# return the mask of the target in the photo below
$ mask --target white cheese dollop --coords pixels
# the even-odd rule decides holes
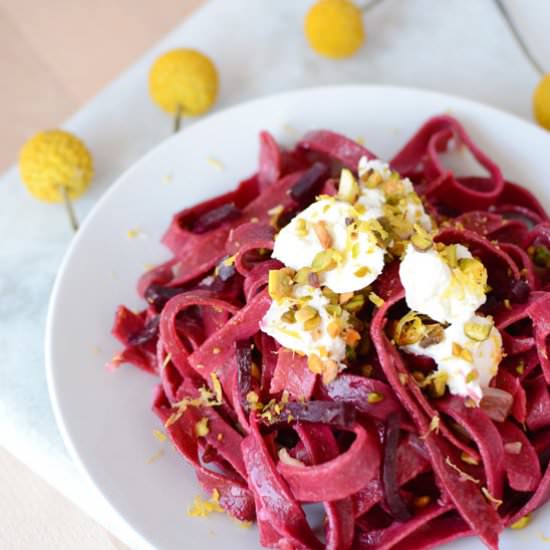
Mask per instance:
[[[488,387],[491,380],[496,374],[502,357],[502,339],[498,329],[492,326],[487,339],[481,342],[472,339],[467,336],[464,329],[465,322],[456,322],[444,330],[445,336],[442,342],[423,348],[418,343],[400,347],[405,351],[412,354],[430,357],[436,362],[439,371],[447,374],[447,384],[451,394],[468,397],[478,404],[483,395],[483,389]],[[492,325],[492,320],[475,315],[465,321],[483,325]],[[457,344],[461,350],[467,350],[467,353],[456,353]]]
[[[405,192],[408,194],[406,204],[406,218],[409,223],[418,224],[428,231],[432,231],[433,225],[430,216],[427,214],[421,201],[414,191],[414,187],[409,178],[404,178],[400,180],[403,185]],[[357,202],[363,205],[366,209],[365,215],[370,218],[375,217],[379,217],[383,215],[383,207],[386,202],[385,196],[382,190],[378,188],[373,189],[363,188],[360,196]],[[359,162],[358,167],[358,173],[360,178],[372,172],[378,172],[384,181],[392,177],[392,172],[388,164],[377,159],[369,161],[366,157],[362,157]]]
[[[324,198],[315,202],[292,219],[276,236],[272,256],[291,268],[297,270],[311,266],[316,255],[326,249],[315,230],[316,224],[321,223],[330,237],[330,249],[337,251],[339,260],[335,268],[318,273],[321,284],[325,285],[334,292],[342,293],[360,290],[373,282],[383,270],[385,249],[378,246],[376,236],[370,231],[357,231],[355,239],[352,239],[348,221],[361,219],[354,208],[349,203],[332,198]]]
[[[409,243],[404,257],[400,265],[399,275],[405,291],[406,302],[410,309],[426,315],[441,323],[452,323],[462,321],[469,318],[486,300],[485,289],[478,285],[470,284],[462,279],[457,278],[442,256],[433,248],[426,251],[418,251]],[[473,258],[468,249],[457,243],[456,248],[456,259]]]
[[[340,364],[344,360],[346,352],[346,344],[340,336],[330,337],[328,330],[328,324],[335,319],[327,311],[325,307],[331,303],[322,293],[320,289],[305,285],[294,285],[293,290],[293,295],[278,301],[272,301],[270,307],[260,323],[261,330],[271,336],[280,344],[286,348],[308,356],[316,355],[322,358],[331,359]],[[293,306],[299,303],[297,299],[306,296],[312,296],[306,304],[318,310],[321,321],[314,331],[306,330],[301,322],[296,321],[292,323],[283,320],[282,316]],[[349,314],[343,310],[341,320],[344,324],[349,318]]]

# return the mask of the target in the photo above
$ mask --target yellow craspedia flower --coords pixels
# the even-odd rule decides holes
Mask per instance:
[[[161,108],[171,114],[175,114],[179,106],[185,115],[199,115],[207,111],[216,100],[219,86],[217,69],[208,57],[200,52],[190,49],[177,49],[167,52],[158,58],[153,65],[149,74],[149,89],[151,97]]]
[[[320,54],[330,58],[344,58],[353,55],[363,44],[365,39],[362,12],[351,0],[319,0],[311,7],[306,16],[304,28],[306,37],[313,50]]]
[[[550,131],[550,73],[543,76],[543,77],[535,89],[533,97],[533,108],[534,116],[538,124]]]
[[[62,202],[63,198],[60,188],[64,186],[70,199],[74,199],[83,194],[91,182],[93,175],[93,162],[91,154],[83,142],[71,133],[61,130],[51,130],[40,132],[26,142],[20,152],[19,165],[21,179],[31,194],[41,200],[49,202]]]

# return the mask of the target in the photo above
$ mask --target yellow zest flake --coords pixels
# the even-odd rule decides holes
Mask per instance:
[[[503,501],[494,497],[489,491],[486,487],[481,487],[481,491],[487,500],[491,502],[493,505],[495,509],[497,509],[502,505]]]
[[[541,541],[548,543],[550,543],[550,536],[547,536],[545,535],[541,532],[539,532],[539,535],[538,535]]]
[[[370,292],[368,296],[368,298],[375,306],[379,308],[383,306],[385,302],[384,301],[384,300],[375,293],[374,292]]]
[[[326,222],[322,221],[314,223],[313,228],[317,238],[323,249],[329,249],[332,245],[332,238],[329,232],[326,227]]]
[[[204,437],[209,433],[208,422],[208,418],[204,417],[203,417],[200,421],[196,422],[194,429],[195,429],[195,433],[197,437]]]
[[[167,439],[167,436],[161,431],[157,429],[155,429],[154,431],[153,429],[153,434],[158,441],[163,442]]]
[[[522,529],[529,525],[532,519],[531,514],[527,514],[519,519],[517,521],[510,525],[511,530],[512,529],[516,529],[517,530]]]
[[[365,266],[363,266],[354,272],[354,276],[361,278],[364,277],[370,273],[370,271],[369,267]]]
[[[170,353],[168,353],[165,358],[162,364],[162,368],[164,369],[168,365],[172,358]]]
[[[518,363],[517,367],[516,365],[516,371],[519,375],[523,375],[525,371],[525,365],[523,360],[521,360]]]
[[[254,391],[249,391],[246,396],[246,400],[248,404],[252,410],[258,410],[262,408],[262,404],[259,402],[259,398],[258,394]]]
[[[445,459],[446,464],[454,470],[460,475],[460,480],[463,481],[469,481],[473,483],[478,484],[480,483],[480,480],[473,477],[468,474],[460,469],[460,468],[451,461],[449,456],[448,455]]]
[[[147,459],[146,463],[149,465],[154,463],[155,462],[165,454],[165,453],[164,449],[160,449],[148,459]]]
[[[375,404],[380,402],[384,400],[384,395],[378,392],[369,392],[367,396],[367,402],[370,404]]]
[[[423,495],[423,496],[416,497],[413,502],[415,508],[424,508],[430,504],[432,499],[431,498],[431,497],[427,495]]]
[[[139,236],[140,234],[140,230],[138,229],[129,229],[127,232],[127,236],[129,239],[133,239]]]
[[[478,373],[477,369],[473,369],[467,374],[466,379],[466,383],[470,383],[478,379],[479,377],[479,371]]]
[[[223,397],[221,384],[215,372],[212,372],[210,375],[212,381],[213,387],[215,393],[216,399],[218,405],[221,405],[223,401]]]
[[[355,140],[358,145],[364,146],[365,144],[365,140],[363,136],[358,136]]]
[[[220,353],[221,351],[222,350],[218,347],[214,347],[212,351],[213,354],[216,355]]]
[[[271,226],[276,227],[279,219],[284,210],[284,208],[282,205],[278,205],[274,207],[267,211],[267,213],[270,217],[270,224]]]
[[[461,460],[466,463],[471,465],[475,465],[475,466],[479,465],[479,460],[473,456],[463,451],[462,451],[460,455]]]
[[[223,264],[228,267],[229,267],[235,264],[236,254],[235,255],[228,257],[223,260]]]
[[[511,303],[509,299],[504,299],[504,301],[503,302],[506,309],[511,310],[512,308]]]
[[[301,237],[305,237],[308,233],[308,228],[306,220],[302,218],[296,218],[295,223],[295,231],[297,235]]]
[[[240,520],[236,518],[232,518],[233,520],[240,528],[245,529],[249,529],[252,527],[253,523],[252,521],[242,520]]]
[[[465,361],[472,363],[473,359],[472,355],[470,351],[464,348],[459,344],[453,341],[452,346],[452,355],[455,357],[461,358]]]
[[[402,386],[406,386],[408,382],[409,378],[409,375],[406,373],[399,373],[399,379]]]
[[[424,440],[425,439],[433,432],[437,434],[439,433],[440,423],[440,419],[439,415],[434,415],[431,420],[430,423],[429,427],[425,434],[421,435],[420,439]]]
[[[208,163],[215,168],[220,171],[223,171],[225,167],[223,163],[218,159],[212,157],[208,157],[207,160]]]
[[[439,433],[440,422],[440,418],[438,415],[434,415],[436,416],[433,416],[430,422],[429,431],[432,432]]]
[[[220,506],[219,501],[219,493],[215,488],[212,493],[211,499],[205,501],[199,494],[194,498],[193,505],[189,508],[187,512],[190,517],[207,517],[211,513],[216,512],[223,513],[224,509]]]

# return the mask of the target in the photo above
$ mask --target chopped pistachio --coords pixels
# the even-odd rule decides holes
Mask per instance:
[[[345,343],[350,346],[355,346],[360,341],[361,337],[360,333],[352,328],[348,328],[345,333]]]
[[[327,329],[327,331],[330,337],[334,338],[338,337],[341,331],[341,326],[339,325],[341,324],[336,321],[332,321],[328,324]]]
[[[309,370],[315,374],[322,374],[323,370],[323,364],[321,360],[317,355],[313,354],[309,356],[308,357],[308,366]]]
[[[313,307],[308,305],[303,305],[295,314],[295,319],[299,322],[304,323],[318,315],[318,311]]]
[[[345,310],[351,313],[355,313],[361,310],[365,303],[365,297],[361,294],[355,294],[351,299],[342,306]]]
[[[291,309],[289,309],[281,316],[281,320],[287,323],[291,324],[296,322],[296,318],[295,311]]]
[[[329,271],[336,268],[337,264],[336,251],[330,248],[317,253],[312,262],[312,271],[316,273],[325,271]]]
[[[341,293],[339,296],[339,302],[340,304],[344,304],[348,302],[353,298],[354,294],[354,292],[347,292],[345,293]]]
[[[532,257],[535,264],[539,267],[550,268],[550,250],[544,245],[534,246],[532,253]]]
[[[399,320],[395,326],[393,337],[397,345],[401,346],[414,344],[420,340],[424,333],[424,327],[420,318],[416,312],[410,311]]]
[[[457,253],[457,249],[455,243],[450,245],[446,246],[442,253],[442,255],[446,261],[450,268],[454,269],[458,266]]]
[[[376,188],[379,184],[383,182],[383,175],[376,171],[372,171],[367,177],[363,177],[362,180],[366,187],[372,189],[372,188]]]
[[[292,289],[292,277],[294,274],[293,270],[287,268],[283,268],[278,270],[270,270],[268,277],[268,290],[270,297],[274,300],[280,300],[291,295]]]
[[[325,306],[325,309],[331,316],[336,317],[341,317],[343,312],[343,310],[342,306],[335,304],[329,304]]]
[[[310,331],[315,329],[319,327],[321,323],[321,317],[317,314],[312,318],[311,318],[306,321],[305,321],[303,325],[305,330]]]
[[[443,327],[439,324],[432,324],[424,326],[424,334],[419,344],[421,348],[426,348],[432,345],[437,344],[443,341],[445,337],[445,333]]]
[[[384,304],[384,300],[375,293],[374,292],[370,292],[368,296],[369,300],[377,307],[379,308],[383,306]]]
[[[319,242],[324,249],[330,248],[332,244],[332,238],[329,232],[326,227],[326,222],[322,221],[314,223],[313,228]]]
[[[337,377],[339,369],[337,363],[333,360],[330,359],[326,361],[322,375],[322,380],[323,384],[327,385],[333,381]]]
[[[440,398],[445,394],[448,377],[447,373],[438,371],[430,375],[430,392],[433,398]]]
[[[300,268],[296,273],[294,277],[294,281],[297,283],[302,284],[307,284],[308,282],[308,277],[311,272],[312,271],[308,268]]]
[[[487,323],[478,323],[471,321],[464,324],[464,332],[467,337],[475,341],[480,342],[487,340],[490,334],[492,329],[492,325]]]
[[[353,204],[357,198],[359,190],[358,184],[354,177],[352,173],[349,169],[342,169],[340,177],[338,192],[338,198],[347,202]]]

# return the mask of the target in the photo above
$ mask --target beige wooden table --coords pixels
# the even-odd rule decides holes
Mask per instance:
[[[0,0],[0,172],[12,164],[23,141],[38,130],[56,126],[81,106],[144,51],[197,7],[203,0],[113,0]],[[126,547],[0,447],[0,547],[4,550],[118,550]]]

